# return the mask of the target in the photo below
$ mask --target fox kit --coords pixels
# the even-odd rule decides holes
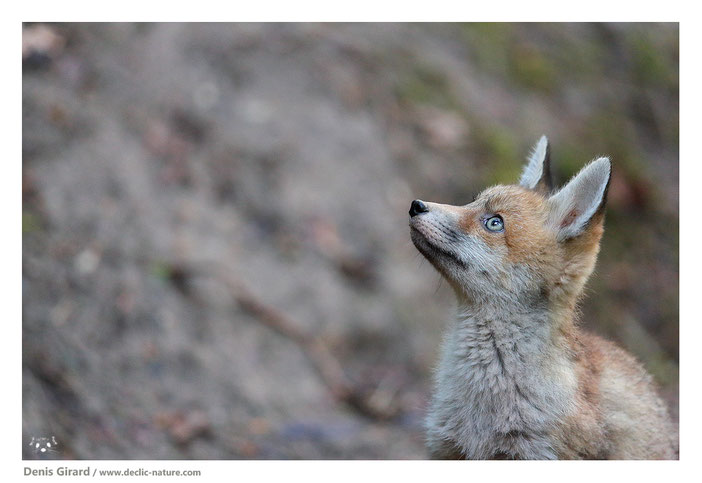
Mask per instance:
[[[446,332],[435,380],[435,388],[426,424],[428,449],[432,458],[471,459],[673,459],[677,457],[677,439],[663,402],[656,394],[651,378],[632,356],[611,343],[580,330],[576,323],[576,304],[593,269],[603,231],[604,211],[611,170],[609,158],[598,158],[583,168],[567,185],[555,192],[551,192],[548,141],[544,136],[537,143],[517,185],[490,187],[465,206],[453,206],[414,200],[411,205],[409,224],[413,243],[451,285],[458,299],[458,315]]]

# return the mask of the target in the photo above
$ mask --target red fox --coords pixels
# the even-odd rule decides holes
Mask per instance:
[[[610,159],[601,157],[588,164],[561,189],[552,193],[550,175],[550,146],[545,136],[536,143],[517,185],[489,187],[465,206],[453,206],[414,200],[411,204],[409,223],[413,243],[454,289],[458,302],[458,315],[445,334],[426,426],[428,451],[434,459],[677,459],[677,437],[664,403],[657,395],[651,378],[633,357],[615,345],[577,328],[576,306],[596,261],[603,229],[605,205],[611,173]]]

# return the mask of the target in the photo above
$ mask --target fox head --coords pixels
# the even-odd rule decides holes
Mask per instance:
[[[543,136],[535,146],[524,169],[518,185],[500,185],[487,188],[469,204],[457,206],[414,200],[411,205],[409,223],[413,243],[453,287],[460,301],[491,303],[515,302],[520,307],[532,304],[557,304],[572,309],[594,267],[603,230],[604,210],[611,172],[609,158],[598,158],[587,165],[560,190],[552,192],[550,173],[550,150],[547,138]]]

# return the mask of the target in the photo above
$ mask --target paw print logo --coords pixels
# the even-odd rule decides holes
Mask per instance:
[[[58,453],[58,443],[53,435],[50,437],[32,437],[29,445],[31,449],[34,453],[39,455],[43,454],[52,453]]]

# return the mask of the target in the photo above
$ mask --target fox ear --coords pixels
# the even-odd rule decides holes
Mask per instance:
[[[603,213],[611,174],[611,164],[608,158],[604,157],[597,159],[586,166],[565,186],[548,199],[550,207],[550,220],[558,232],[558,240],[563,241],[581,234],[595,216]]]
[[[548,140],[546,136],[542,136],[534,146],[522,173],[519,184],[525,188],[538,191],[544,194],[548,194],[552,188],[550,169],[550,148]]]

